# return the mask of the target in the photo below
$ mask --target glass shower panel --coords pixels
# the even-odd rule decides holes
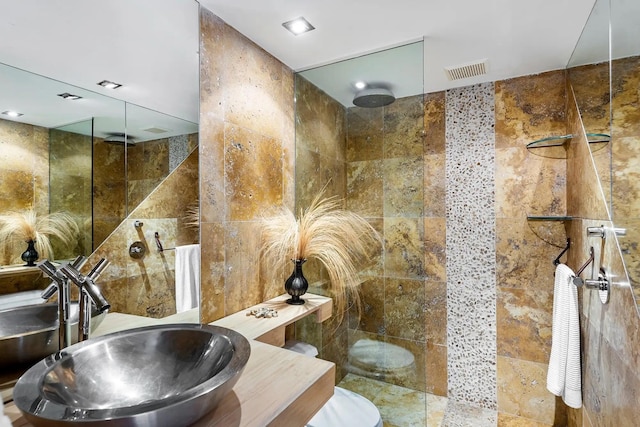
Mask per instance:
[[[359,313],[352,306],[340,325],[333,322],[317,327],[308,322],[300,322],[296,329],[296,338],[317,345],[322,358],[335,362],[337,366],[336,384],[361,394],[378,406],[385,422],[395,425],[427,425],[427,393],[434,390],[426,371],[427,364],[443,361],[427,361],[428,336],[426,319],[430,284],[425,254],[425,99],[423,93],[423,42],[418,42],[305,71],[296,75],[296,211],[302,209],[326,185],[326,195],[336,195],[344,199],[345,208],[367,219],[381,235],[384,246],[372,265],[360,273],[362,281],[360,292],[363,310]],[[319,265],[309,265],[310,292],[323,293],[327,275]],[[441,369],[446,372],[446,358]]]

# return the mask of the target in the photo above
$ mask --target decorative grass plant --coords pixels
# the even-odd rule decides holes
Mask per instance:
[[[53,252],[50,237],[54,236],[67,245],[75,240],[79,232],[78,225],[68,213],[58,212],[39,216],[33,209],[23,211],[11,211],[0,215],[0,244],[18,255],[25,249],[25,245],[19,242],[35,241],[35,247],[40,255],[40,259],[53,259]]]
[[[371,264],[373,254],[378,253],[381,245],[380,237],[376,230],[362,217],[350,211],[341,209],[341,200],[336,197],[322,198],[322,191],[306,209],[302,209],[298,219],[289,209],[284,209],[275,215],[262,219],[262,234],[261,259],[269,267],[264,269],[273,275],[269,278],[274,280],[285,271],[291,271],[293,260],[309,259],[316,258],[325,268],[330,279],[329,289],[334,302],[336,316],[341,320],[350,299],[360,314],[360,300],[358,291],[361,280],[359,270]]]

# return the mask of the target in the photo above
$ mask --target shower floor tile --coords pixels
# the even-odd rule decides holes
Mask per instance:
[[[374,403],[379,410],[383,420],[384,427],[416,427],[420,426],[435,427],[440,427],[443,419],[447,401],[446,397],[441,397],[367,378],[352,374],[348,374],[337,386],[356,392]]]

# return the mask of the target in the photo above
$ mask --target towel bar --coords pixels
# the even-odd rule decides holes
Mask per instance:
[[[155,232],[154,235],[157,247],[159,252],[163,252],[169,250],[175,250],[175,247],[171,248],[163,248],[163,246],[160,240],[158,232]]]

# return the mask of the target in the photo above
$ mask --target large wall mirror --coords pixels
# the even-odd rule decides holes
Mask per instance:
[[[118,14],[97,13],[96,6],[75,0],[55,7],[28,0],[9,9],[4,19],[11,24],[0,32],[10,32],[13,39],[30,34],[30,39],[21,50],[6,46],[0,49],[0,112],[17,111],[21,116],[0,115],[0,213],[33,211],[38,217],[60,212],[70,215],[79,229],[71,243],[65,244],[52,236],[53,257],[61,262],[82,254],[91,258],[105,257],[112,263],[101,278],[103,290],[114,312],[158,318],[176,314],[174,264],[174,246],[198,243],[197,217],[198,189],[198,67],[198,3],[179,0],[116,2],[111,6],[123,8]],[[0,297],[32,291],[31,296],[48,284],[36,267],[25,268],[20,258],[21,250],[3,244],[0,248]],[[132,82],[123,95],[106,96],[90,75],[99,63],[116,62],[109,70]],[[122,61],[114,46],[94,43],[88,51],[79,46],[95,37],[84,34],[88,25],[94,33],[114,31],[125,35],[122,47],[135,51],[136,62]],[[32,31],[34,26],[52,26],[68,20],[79,23],[61,30],[64,40],[47,40],[46,31]],[[136,240],[147,247],[147,255],[142,261],[129,257],[129,245]],[[143,19],[150,7],[160,9],[165,22]],[[147,76],[154,83],[135,85],[139,75]],[[160,87],[155,81],[177,79],[170,87]],[[68,59],[75,64],[66,68],[60,65],[67,50]],[[42,56],[44,60],[34,61],[31,69],[29,56]],[[57,55],[59,59],[47,65],[49,55]],[[143,221],[144,227],[133,227],[135,220]],[[58,43],[56,52],[51,52],[51,43]],[[164,251],[159,251],[158,240],[162,243]]]
[[[617,237],[637,302],[640,294],[640,203],[637,196],[640,190],[640,84],[640,27],[636,24],[640,18],[640,3],[632,0],[597,0],[569,64],[568,74],[576,97],[586,133],[611,133],[611,143],[604,149],[592,152],[611,219],[616,227],[626,229],[626,235]]]

